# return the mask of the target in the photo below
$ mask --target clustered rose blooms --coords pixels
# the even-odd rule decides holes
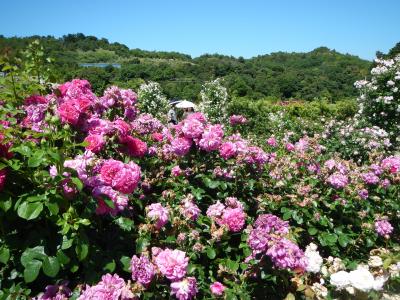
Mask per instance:
[[[246,215],[243,209],[243,205],[236,200],[238,199],[231,197],[225,199],[226,206],[218,201],[214,204],[210,205],[207,211],[207,216],[216,221],[217,224],[221,226],[226,226],[229,231],[234,232],[238,232],[242,230],[245,224],[246,219]]]
[[[230,125],[236,125],[243,124],[247,123],[247,118],[242,115],[231,115],[229,119]]]
[[[191,299],[195,297],[198,291],[196,278],[192,277],[188,277],[186,278],[185,278],[180,281],[176,281],[171,283],[171,295],[175,295],[175,297],[179,300],[187,300]]]
[[[100,299],[105,300],[132,300],[136,298],[125,281],[116,274],[112,275],[111,274],[107,274],[102,276],[102,278],[100,282],[93,286],[89,286],[87,285],[85,289],[79,297],[78,300],[96,300]]]
[[[270,214],[265,214],[259,216],[254,224],[255,228],[251,230],[248,240],[248,244],[253,251],[253,255],[254,259],[257,255],[261,254],[261,258],[266,254],[277,268],[285,269],[289,269],[297,271],[304,271],[307,266],[307,259],[305,256],[303,251],[293,242],[286,237],[289,232],[289,227],[288,222],[282,220],[278,217]]]
[[[79,299],[134,299],[140,292],[153,287],[152,283],[170,284],[170,294],[178,299],[192,299],[209,284],[202,278],[188,277],[198,273],[189,267],[189,257],[208,257],[209,242],[216,250],[222,240],[249,235],[243,251],[252,253],[243,262],[255,261],[258,270],[271,261],[274,268],[293,271],[298,273],[309,272],[317,275],[307,274],[311,280],[320,276],[322,260],[315,243],[309,243],[304,253],[294,239],[304,234],[290,229],[289,223],[272,214],[262,214],[258,212],[273,210],[278,214],[279,203],[284,202],[311,210],[316,206],[323,211],[313,213],[315,220],[326,220],[322,206],[332,204],[322,200],[326,191],[344,207],[348,201],[364,199],[360,204],[376,200],[376,189],[385,189],[397,183],[400,166],[400,156],[379,157],[374,164],[359,166],[335,156],[328,160],[320,154],[324,151],[317,138],[304,136],[296,142],[292,139],[280,140],[274,136],[261,143],[262,148],[237,133],[232,133],[236,128],[210,123],[202,113],[194,113],[175,126],[165,126],[149,114],[140,114],[136,107],[136,93],[111,86],[99,99],[91,92],[89,83],[84,80],[75,80],[60,86],[59,91],[45,97],[36,96],[26,99],[23,106],[26,112],[20,126],[40,133],[48,127],[44,116],[55,112],[68,130],[76,131],[79,142],[85,141],[85,152],[72,158],[67,158],[62,166],[51,166],[49,170],[51,180],[58,183],[57,190],[72,204],[81,191],[74,183],[76,175],[83,184],[82,194],[97,201],[96,213],[116,223],[125,218],[141,219],[145,211],[147,224],[137,224],[138,232],[149,239],[150,244],[131,258],[130,267],[133,285],[116,275],[106,274],[98,284],[84,288]],[[364,218],[363,229],[375,228],[375,233],[388,239],[397,228],[383,217],[370,224],[371,220],[364,217],[369,212],[359,211],[360,218]],[[231,288],[215,280],[209,287],[213,296],[223,296]],[[0,157],[7,158],[11,155],[4,136],[0,132]],[[217,273],[211,274],[211,280],[219,279],[228,283],[222,263]],[[0,191],[4,188],[6,176],[12,169],[0,169]],[[263,191],[246,199],[240,188]],[[53,295],[57,286],[49,286],[44,294]],[[257,276],[250,267],[244,271],[246,275]],[[68,297],[59,286],[60,291],[53,296]],[[265,200],[272,201],[276,206],[267,207]],[[153,247],[151,256],[147,247],[156,245],[164,249]],[[181,249],[171,249],[174,242]],[[289,222],[300,222],[294,216]],[[159,169],[156,161],[161,161]]]

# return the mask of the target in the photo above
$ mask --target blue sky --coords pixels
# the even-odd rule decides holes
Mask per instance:
[[[0,33],[7,36],[52,35],[58,37],[68,33],[82,33],[106,38],[110,41],[123,43],[132,48],[184,52],[194,57],[206,53],[217,53],[236,56],[250,57],[278,51],[295,52],[306,52],[320,46],[326,46],[341,52],[357,55],[366,59],[373,59],[376,49],[385,52],[400,41],[400,0],[245,0],[144,0],[140,1],[115,0],[3,0],[0,3],[2,14]]]

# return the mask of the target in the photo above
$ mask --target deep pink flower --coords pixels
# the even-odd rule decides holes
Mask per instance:
[[[198,120],[194,118],[185,119],[182,127],[182,133],[183,131],[185,137],[188,138],[198,138],[203,134],[204,130],[204,124]]]
[[[147,144],[141,140],[137,138],[131,136],[127,136],[121,139],[121,143],[125,146],[126,150],[126,152],[132,157],[142,158],[147,152]]]
[[[100,177],[102,181],[106,184],[123,193],[128,194],[132,193],[137,186],[139,182],[141,176],[140,167],[131,161],[127,164],[124,164],[123,162],[111,159],[104,162],[100,170]]]
[[[195,297],[198,291],[196,278],[192,277],[189,277],[185,278],[180,281],[172,282],[171,285],[171,295],[175,295],[175,297],[179,300],[189,300]]]
[[[0,172],[0,193],[3,190],[5,185],[7,172],[6,169],[1,169]]]
[[[183,156],[189,153],[192,143],[192,142],[190,139],[186,138],[181,138],[177,137],[179,138],[174,138],[171,142],[170,149],[175,155],[179,156]]]
[[[163,138],[163,134],[161,133],[155,132],[151,134],[153,141],[158,142],[162,142]]]
[[[231,142],[224,142],[220,147],[219,152],[222,158],[227,159],[231,158],[237,155],[237,147],[235,143]]]
[[[273,137],[268,138],[267,140],[267,144],[272,147],[277,147],[278,145],[277,141],[276,141],[275,137],[271,136]]]
[[[212,294],[218,296],[222,296],[226,287],[221,283],[217,281],[210,285],[210,289]]]
[[[208,152],[215,150],[218,150],[222,142],[222,139],[224,134],[221,124],[216,124],[218,125],[207,125],[207,126],[204,131],[199,142],[199,147],[204,150]]]
[[[296,148],[295,147],[292,143],[286,143],[285,147],[287,151],[291,152],[292,151]]]
[[[183,173],[183,172],[179,166],[177,165],[178,166],[174,166],[171,170],[171,175],[176,177],[182,175]]]
[[[188,265],[189,259],[186,255],[186,253],[177,249],[173,250],[167,248],[161,251],[155,258],[155,263],[162,274],[166,277],[172,281],[176,281],[182,279],[186,274],[186,269]]]
[[[147,256],[141,255],[139,259],[136,255],[134,255],[131,260],[131,265],[132,279],[140,283],[144,286],[146,286],[150,284],[155,274],[155,267],[149,260]]]
[[[391,156],[382,160],[381,165],[381,167],[385,170],[387,170],[391,173],[396,173],[400,171],[400,156]]]
[[[162,228],[168,221],[169,216],[169,212],[168,208],[163,207],[160,203],[153,203],[147,207],[147,215],[148,217],[156,222],[155,226],[158,229]]]
[[[85,145],[86,150],[89,150],[93,152],[93,153],[97,153],[101,151],[105,144],[105,141],[103,136],[98,134],[92,134],[94,135],[89,135],[83,140],[89,144],[86,147]]]
[[[77,125],[78,121],[79,121],[80,113],[78,109],[73,105],[69,102],[65,102],[59,106],[57,110],[62,122],[74,125]]]
[[[128,123],[121,119],[114,120],[112,125],[117,132],[119,138],[123,138],[127,136],[130,132],[131,131],[131,127]]]
[[[226,225],[230,231],[234,232],[238,232],[242,229],[245,224],[245,220],[246,216],[242,209],[243,208],[237,207],[239,208],[226,208],[223,213],[220,223]]]
[[[129,200],[127,196],[115,190],[109,186],[97,186],[93,189],[92,193],[95,198],[99,200],[97,209],[95,213],[100,215],[110,213],[114,215],[121,211],[123,211],[128,205]],[[104,196],[111,200],[113,202],[114,208],[113,208],[106,204],[104,200]]]

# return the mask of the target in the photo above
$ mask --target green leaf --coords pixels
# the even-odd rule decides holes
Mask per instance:
[[[310,227],[309,229],[308,227],[308,232],[310,235],[314,235],[317,234],[318,230],[314,227]]]
[[[120,261],[123,267],[123,270],[126,272],[130,272],[130,268],[131,258],[130,258],[126,256],[122,256],[120,259]]]
[[[43,209],[43,204],[39,202],[30,203],[28,202],[23,202],[18,208],[17,212],[20,217],[27,220],[32,220],[38,217]]]
[[[120,217],[116,219],[115,222],[120,228],[126,231],[131,231],[133,228],[134,224],[133,220],[124,217]]]
[[[25,268],[31,260],[44,260],[46,257],[46,255],[44,251],[44,247],[42,246],[37,246],[33,248],[27,248],[22,254],[20,259],[21,263]]]
[[[136,253],[140,253],[143,252],[144,249],[149,245],[149,241],[145,237],[141,237],[136,240]]]
[[[22,145],[11,149],[12,152],[16,152],[19,153],[24,156],[31,156],[31,150],[28,146],[24,145]]]
[[[85,259],[87,257],[89,249],[89,247],[87,243],[85,241],[79,240],[79,241],[75,248],[75,251],[79,260],[81,261]]]
[[[214,259],[216,256],[216,252],[213,248],[209,247],[208,246],[206,252],[209,259]]]
[[[226,265],[232,272],[236,272],[237,271],[239,267],[239,263],[235,261],[233,261],[229,259],[226,261]]]
[[[215,189],[216,188],[220,185],[220,182],[218,181],[214,181],[209,178],[205,177],[207,178],[203,178],[203,183],[204,181],[205,186],[211,189]]]
[[[63,240],[62,242],[61,249],[63,250],[67,249],[71,247],[73,243],[73,239],[69,239],[65,236],[63,236]]]
[[[33,168],[35,168],[39,166],[44,160],[44,151],[40,150],[36,152],[28,159],[28,167]]]
[[[339,241],[340,246],[345,247],[348,245],[349,241],[349,240],[348,236],[344,234],[340,234],[338,238],[338,243]]]
[[[112,262],[107,263],[103,269],[105,271],[106,271],[110,273],[114,272],[115,268],[116,268],[116,264],[114,260],[110,261]]]
[[[60,265],[58,260],[56,257],[52,257],[48,256],[43,261],[43,273],[50,277],[54,277],[58,274],[60,267]]]
[[[83,187],[83,183],[82,182],[79,178],[73,177],[72,176],[71,180],[76,186],[79,191],[82,191]]]
[[[8,261],[10,257],[10,250],[8,248],[4,247],[3,247],[1,248],[0,249],[0,263],[7,264]]]
[[[5,212],[6,212],[11,208],[12,204],[12,200],[10,198],[12,197],[9,197],[8,200],[6,200],[0,201],[0,209],[4,211]]]
[[[56,255],[58,260],[60,264],[65,265],[69,263],[70,261],[70,259],[62,250],[58,250]]]
[[[287,211],[284,213],[282,218],[284,219],[282,220],[289,220],[290,219],[292,215],[292,211],[288,210],[290,211]]]
[[[115,207],[115,206],[114,202],[110,199],[104,196],[103,199],[103,200],[106,204],[106,205],[112,209],[116,208]]]
[[[45,204],[48,209],[50,213],[50,215],[57,215],[59,211],[59,207],[57,203],[46,202],[48,203]]]
[[[26,283],[29,283],[34,281],[37,277],[39,273],[40,269],[42,265],[42,262],[38,260],[34,259],[34,260],[29,261],[25,267],[24,272],[24,279]]]

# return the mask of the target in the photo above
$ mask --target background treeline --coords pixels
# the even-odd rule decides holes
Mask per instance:
[[[36,36],[20,38],[0,36],[0,52],[15,53],[26,48],[34,39],[39,39],[45,50],[47,56],[54,58],[55,62],[55,77],[61,82],[75,77],[86,78],[91,82],[95,91],[100,94],[109,84],[117,84],[122,87],[129,87],[135,89],[144,81],[150,80],[159,82],[169,98],[184,98],[197,100],[202,83],[218,77],[222,77],[230,95],[234,97],[245,97],[250,100],[263,98],[276,99],[297,99],[308,100],[323,99],[334,102],[348,98],[353,98],[357,93],[353,86],[354,82],[366,76],[371,66],[370,62],[348,54],[342,54],[322,46],[307,53],[291,53],[279,52],[247,59],[215,54],[206,54],[196,58],[178,52],[148,51],[137,49],[130,49],[121,43],[110,43],[107,39],[88,36],[79,33],[66,35],[60,38]],[[87,68],[79,67],[79,63],[101,63],[121,63],[121,68],[108,67],[104,68],[91,67]]]

